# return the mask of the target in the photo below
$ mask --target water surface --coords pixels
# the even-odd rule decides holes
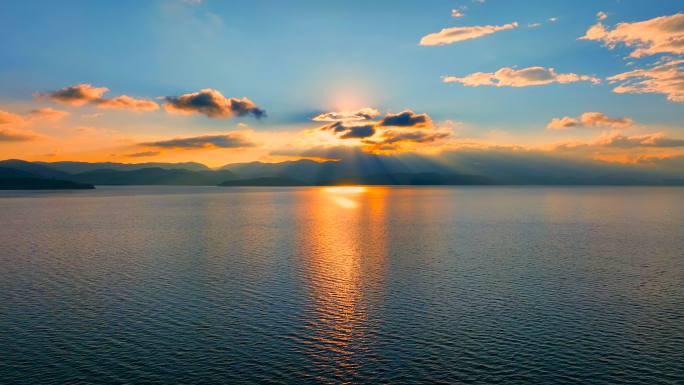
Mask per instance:
[[[446,382],[490,383],[679,383],[684,382],[684,188],[581,188],[429,187],[315,188],[102,187],[90,192],[6,192],[0,194],[0,382],[34,384],[67,383],[225,383],[248,382],[299,383],[381,382],[388,383]]]

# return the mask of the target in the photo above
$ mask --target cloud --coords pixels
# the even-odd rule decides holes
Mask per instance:
[[[565,117],[552,119],[547,126],[548,129],[557,130],[561,130],[576,127],[608,127],[616,129],[625,128],[630,126],[634,123],[632,119],[623,117],[613,118],[599,112],[584,112],[579,118]]]
[[[360,138],[364,138],[369,137],[375,134],[375,127],[372,125],[364,125],[360,126],[353,126],[349,127],[347,131],[339,137],[342,139]]]
[[[479,38],[499,31],[513,29],[519,27],[517,22],[501,25],[469,26],[445,28],[438,32],[429,34],[423,37],[420,41],[420,45],[426,46],[445,45],[467,40]]]
[[[417,114],[410,110],[405,110],[397,114],[387,113],[379,123],[380,126],[411,127],[432,127],[432,119],[426,114]]]
[[[198,92],[185,94],[178,96],[169,96],[164,98],[166,102],[164,106],[167,112],[183,114],[203,114],[211,118],[227,118],[235,116],[242,116],[251,115],[256,118],[261,118],[266,116],[266,112],[249,99],[245,97],[241,99],[235,98],[226,98],[218,91],[214,89],[208,88],[203,89]]]
[[[634,70],[609,77],[608,81],[612,83],[621,83],[612,90],[616,93],[628,93],[632,94],[653,93],[664,94],[669,101],[675,102],[684,103],[684,60],[680,60],[671,59],[663,62],[660,62],[650,68]]]
[[[148,157],[155,156],[161,154],[161,152],[157,151],[143,151],[145,152],[140,152],[128,154],[125,156],[135,158],[144,157]]]
[[[125,95],[118,96],[110,99],[105,98],[102,96],[110,90],[105,87],[94,87],[89,84],[83,83],[77,85],[65,87],[55,91],[37,94],[38,97],[45,98],[58,103],[74,106],[82,106],[88,104],[92,104],[100,108],[107,108],[126,109],[136,111],[152,111],[159,108],[156,102],[146,99],[138,99]]]
[[[545,85],[553,83],[558,83],[563,84],[582,81],[589,81],[595,84],[601,83],[599,79],[593,76],[585,75],[580,75],[573,73],[557,73],[554,68],[547,68],[536,66],[518,70],[507,67],[502,68],[493,73],[478,72],[470,74],[464,77],[444,76],[443,83],[460,83],[466,86],[477,87],[477,86],[518,87],[523,87]]]
[[[11,128],[4,128],[0,127],[0,142],[15,142],[30,141],[36,139],[38,135],[32,134],[34,133],[28,131]]]
[[[611,133],[605,134],[593,143],[594,145],[606,147],[628,148],[647,147],[659,147],[663,148],[668,147],[684,147],[684,139],[679,139],[667,137],[664,133],[655,133],[631,136],[626,136],[612,131]]]
[[[55,102],[75,106],[82,106],[89,103],[99,101],[105,93],[109,91],[109,89],[105,87],[94,87],[90,84],[83,83],[77,85],[65,87],[55,91],[37,94],[41,97],[47,98]]]
[[[382,140],[378,143],[383,145],[390,144],[394,144],[398,142],[403,142],[426,143],[433,142],[437,140],[449,137],[449,133],[442,132],[416,131],[404,131],[388,130],[383,133]]]
[[[684,54],[684,12],[671,15],[658,17],[644,21],[631,23],[619,23],[611,30],[599,22],[588,29],[583,37],[578,38],[582,40],[600,41],[611,50],[620,44],[633,49],[629,56],[636,58],[664,53]]]
[[[36,109],[29,112],[28,116],[33,118],[44,119],[51,121],[57,121],[62,119],[70,115],[69,111],[58,110],[51,108],[39,108],[41,109]]]
[[[329,112],[322,113],[312,118],[313,121],[327,122],[344,121],[358,121],[371,120],[379,115],[379,111],[375,109],[366,107],[361,109],[351,111]]]
[[[602,11],[599,11],[596,15],[596,16],[599,21],[603,21],[603,20],[607,19],[608,16],[606,12]]]
[[[123,95],[110,99],[103,99],[97,102],[99,108],[126,109],[136,111],[153,111],[159,109],[159,107],[157,103],[151,100],[145,99],[138,99],[131,97],[127,95]]]
[[[256,145],[247,139],[240,133],[231,133],[223,135],[210,135],[193,137],[177,138],[166,140],[152,142],[142,143],[143,146],[158,148],[181,149],[221,148],[237,148],[252,147]]]
[[[451,14],[452,17],[457,18],[461,18],[465,16],[465,14],[461,11],[463,10],[456,9],[452,9]]]
[[[0,125],[11,124],[20,124],[25,122],[25,119],[21,116],[20,115],[5,111],[1,110],[0,111]]]
[[[377,110],[372,110],[372,114],[346,113],[334,113],[333,117],[347,120],[337,120],[321,128],[321,130],[334,132],[340,139],[364,139],[363,143],[370,149],[374,151],[378,149],[396,149],[398,143],[403,142],[426,143],[442,137],[440,132],[420,133],[427,128],[433,128],[432,119],[426,114],[417,114],[409,109],[398,113],[387,113],[381,120],[370,120],[358,121],[350,120],[360,115],[366,117],[375,116],[379,114]],[[331,118],[327,114],[323,114],[327,120]],[[378,138],[373,141],[372,137]],[[406,131],[412,129],[415,131]]]
[[[331,131],[338,135],[342,139],[354,139],[370,137],[375,134],[375,123],[367,124],[360,124],[348,123],[344,121],[337,121],[321,127],[321,130],[327,131]]]

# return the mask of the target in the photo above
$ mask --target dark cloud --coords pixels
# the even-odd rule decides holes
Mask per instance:
[[[167,111],[172,113],[191,114],[197,113],[206,115],[211,118],[226,118],[236,116],[245,116],[250,115],[258,119],[266,116],[266,111],[257,106],[256,104],[247,98],[225,98],[219,91],[212,89],[203,89],[198,92],[186,94],[178,96],[169,96],[164,98],[166,102],[164,106]]]
[[[411,127],[428,127],[432,126],[432,122],[430,118],[427,114],[417,114],[410,110],[406,110],[399,113],[395,114],[390,113],[385,115],[385,117],[379,122],[379,126]]]
[[[242,134],[236,133],[230,133],[225,135],[210,135],[194,137],[178,138],[167,140],[152,142],[142,143],[144,146],[160,148],[185,149],[214,148],[234,148],[253,147],[255,144],[247,139]]]
[[[58,90],[38,94],[39,97],[46,98],[58,103],[76,106],[81,106],[85,104],[102,100],[102,96],[110,90],[105,87],[94,87],[90,84],[83,83],[77,85],[65,87]]]
[[[374,124],[367,124],[359,125],[347,124],[342,121],[338,121],[322,127],[321,130],[328,130],[340,135],[338,136],[342,139],[353,139],[364,138],[369,137],[374,135],[376,131]]]
[[[358,138],[364,138],[369,137],[375,134],[375,129],[373,125],[366,125],[362,126],[353,126],[348,129],[344,134],[339,137],[343,139]]]
[[[159,155],[162,152],[156,151],[143,151],[145,152],[141,152],[129,154],[125,155],[128,157],[135,157],[133,158],[142,157],[147,157]]]

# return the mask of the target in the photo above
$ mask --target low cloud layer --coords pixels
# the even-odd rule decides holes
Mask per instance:
[[[36,139],[36,135],[30,132],[9,127],[8,128],[0,127],[0,142],[17,142],[30,141]]]
[[[631,94],[652,93],[661,94],[665,95],[668,100],[672,102],[684,103],[684,60],[677,60],[671,59],[659,63],[649,68],[633,70],[609,77],[607,81],[618,85],[612,90],[616,93],[622,94],[627,93]]]
[[[25,114],[18,114],[6,111],[0,110],[0,142],[19,142],[35,140],[41,136],[29,129],[33,123],[40,122],[55,122],[69,115],[69,112],[49,108],[34,109]]]
[[[266,116],[266,111],[257,106],[254,102],[245,97],[240,99],[236,98],[227,98],[216,89],[207,88],[197,92],[185,94],[178,96],[169,96],[164,98],[166,102],[163,107],[170,113],[189,114],[202,114],[212,118],[228,118],[236,116],[240,117],[249,115],[258,119]]]
[[[90,84],[83,83],[77,85],[65,87],[61,89],[44,93],[37,94],[38,97],[48,99],[57,103],[74,106],[83,106],[87,104],[91,104],[101,108],[125,109],[135,111],[153,111],[159,108],[157,103],[148,99],[139,99],[124,95],[119,96],[109,99],[103,97],[105,93],[109,92],[109,89],[105,87],[95,87]]]
[[[625,128],[630,126],[634,123],[632,119],[623,117],[611,117],[599,112],[585,112],[579,118],[569,117],[555,118],[551,120],[547,126],[548,129],[555,130],[561,130],[573,128],[584,127],[590,128],[597,127],[605,127],[617,129]]]
[[[479,38],[488,35],[505,30],[514,29],[518,27],[518,22],[513,22],[508,24],[500,25],[469,26],[445,28],[438,32],[425,35],[420,41],[420,45],[426,46],[445,45],[452,44],[458,42]]]
[[[448,76],[443,77],[443,82],[448,83],[460,83],[466,86],[474,87],[481,86],[512,87],[524,87],[545,85],[555,83],[563,84],[584,81],[588,81],[595,84],[600,83],[600,79],[593,76],[585,75],[580,75],[573,73],[557,73],[554,68],[548,68],[537,66],[517,70],[512,68],[506,67],[500,69],[495,72],[478,72],[470,74],[464,77]]]
[[[671,138],[662,133],[655,133],[630,136],[626,136],[619,133],[610,133],[603,136],[593,143],[596,145],[607,147],[627,148],[650,147],[666,148],[675,147],[684,147],[684,139]]]
[[[619,23],[612,30],[599,22],[588,29],[584,36],[580,37],[581,40],[588,40],[599,41],[611,49],[621,44],[633,49],[629,56],[636,58],[666,53],[684,54],[684,12],[671,15],[658,17],[644,21],[629,23]],[[601,20],[605,19],[605,13],[599,13],[598,18]]]
[[[249,140],[241,133],[231,133],[223,135],[210,135],[191,137],[177,138],[159,141],[143,143],[141,145],[148,147],[166,149],[192,149],[215,148],[236,148],[253,147],[255,144]]]

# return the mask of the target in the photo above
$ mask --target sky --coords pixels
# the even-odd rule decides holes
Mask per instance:
[[[545,153],[573,159],[648,165],[684,158],[684,4],[679,0],[524,0],[322,1],[122,0],[117,2],[6,0],[0,2],[0,158],[16,158],[33,161],[200,162],[216,168],[227,163],[257,161],[274,162],[305,158],[327,160],[326,152],[343,147],[382,155],[402,153],[437,155],[461,151],[500,151]]]

